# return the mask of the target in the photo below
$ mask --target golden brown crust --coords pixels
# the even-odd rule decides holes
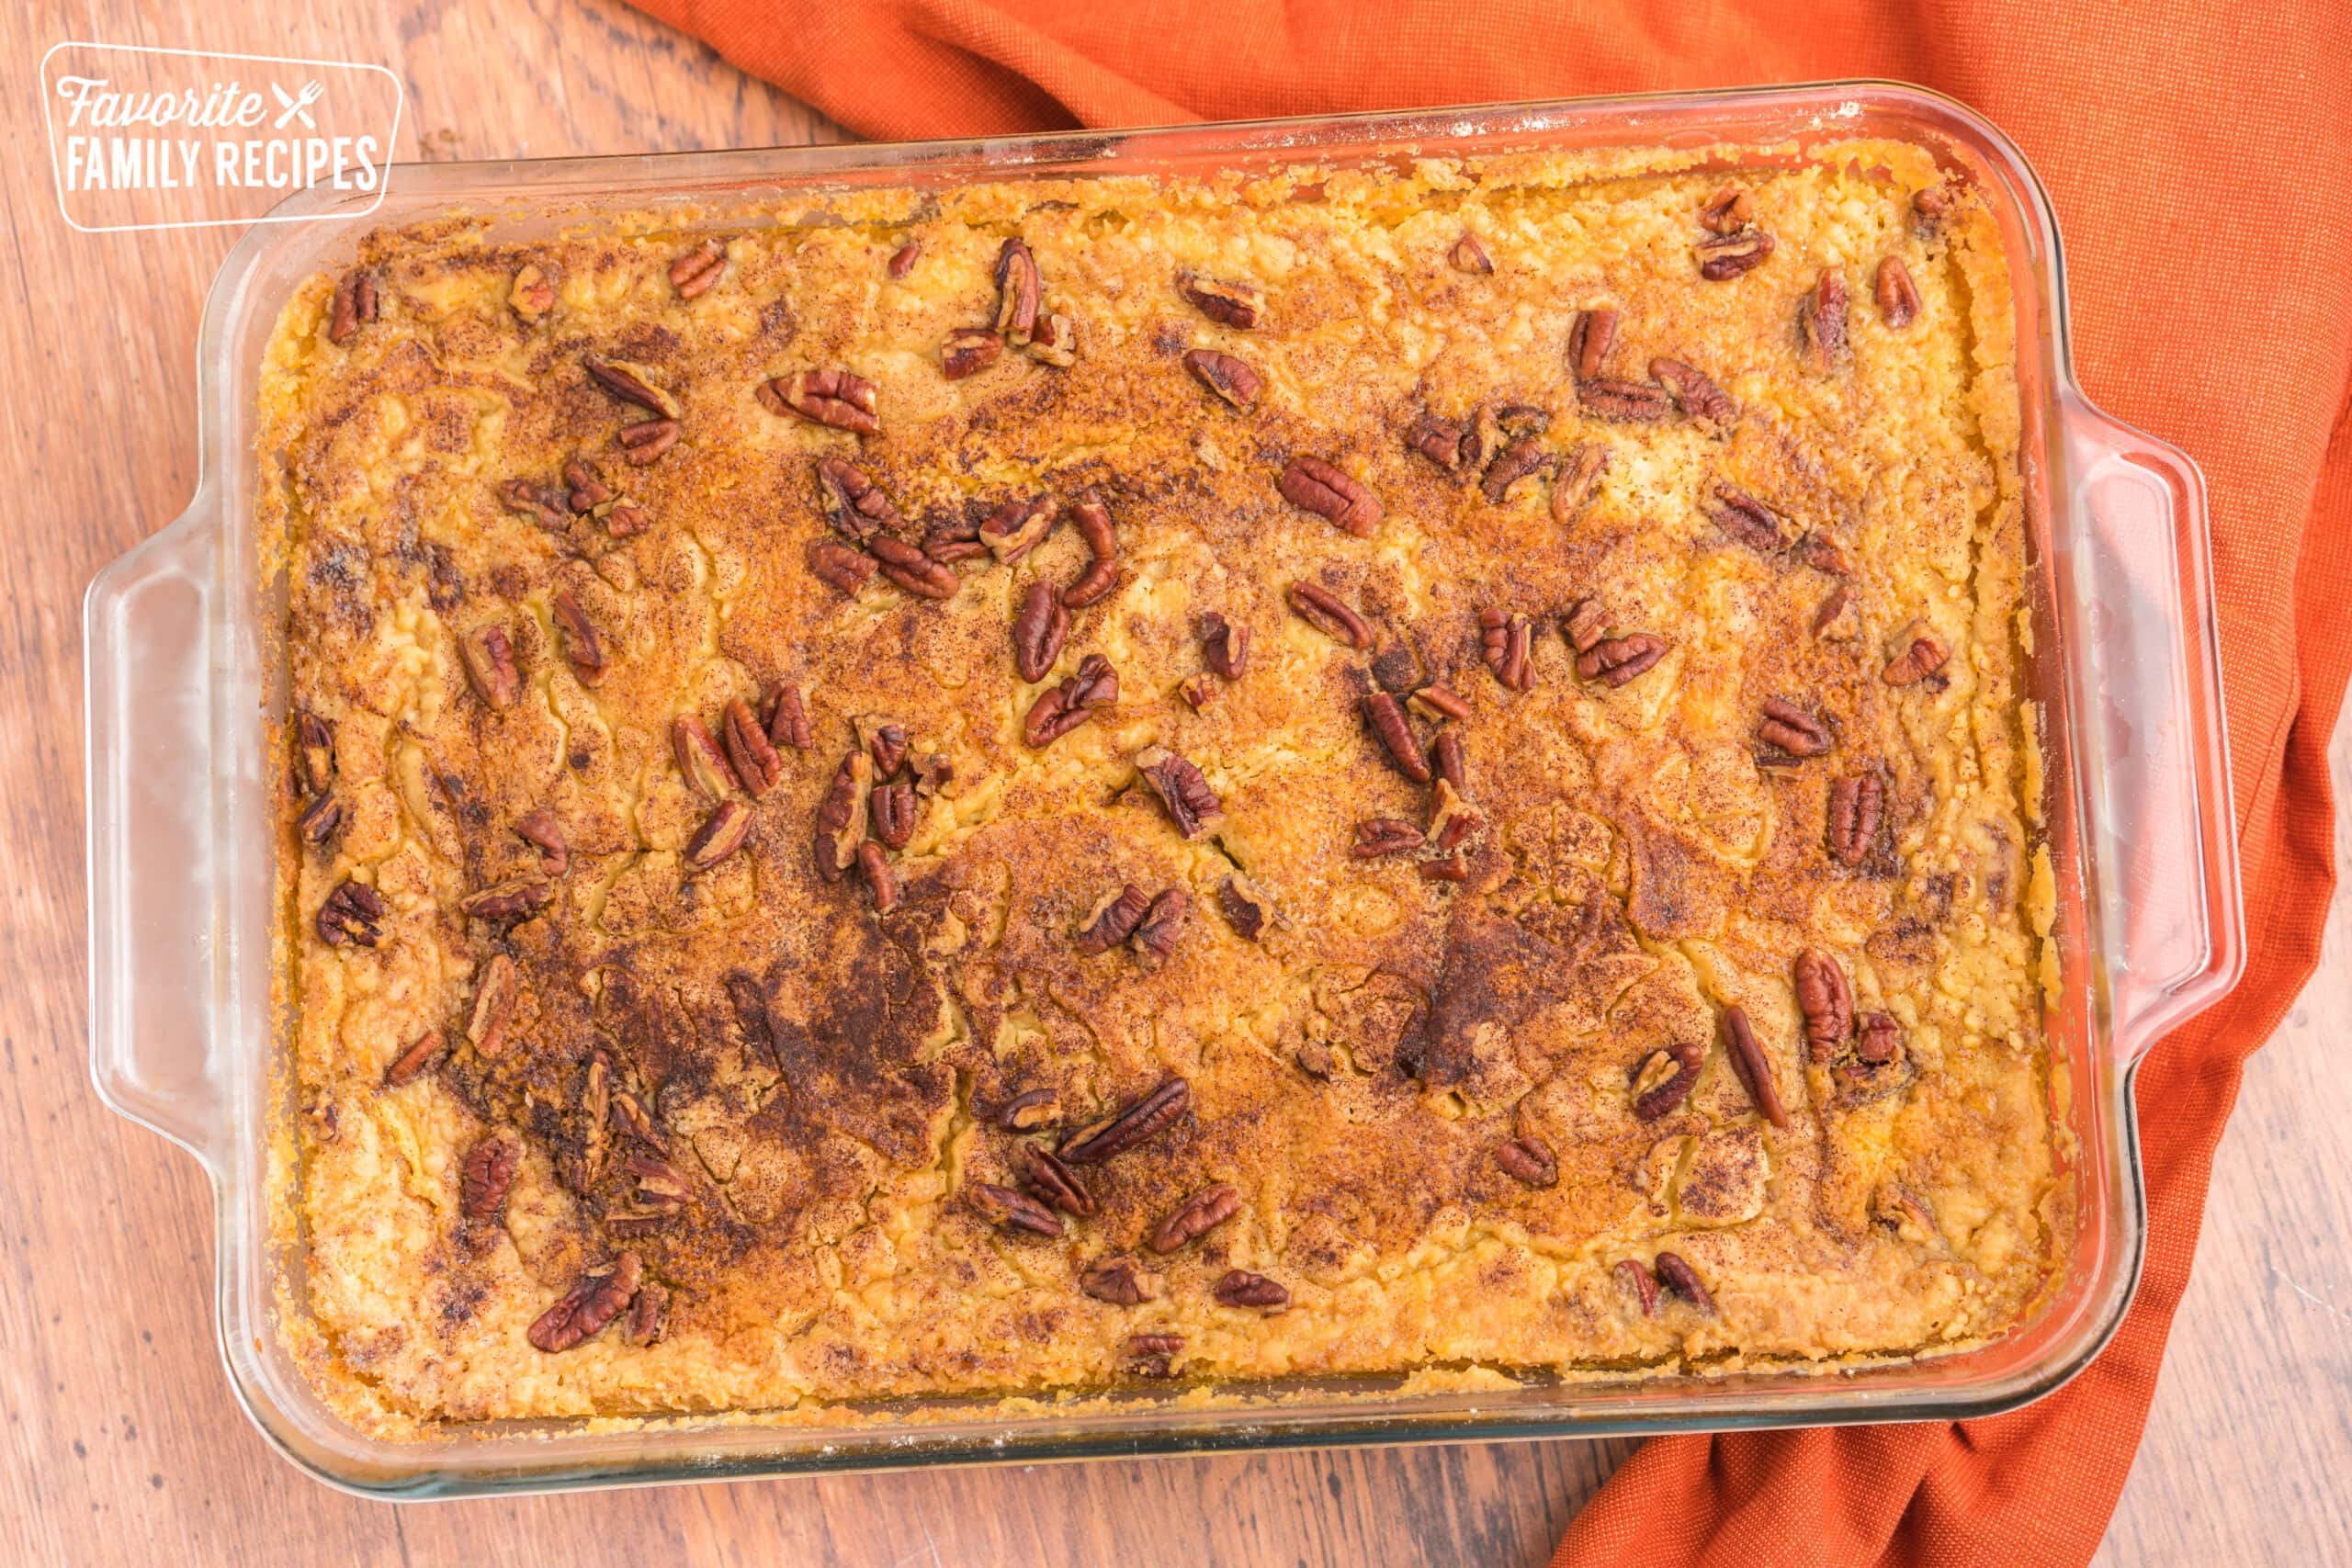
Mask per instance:
[[[285,789],[308,1306],[326,1348],[313,1371],[346,1411],[391,1421],[760,1409],[902,1393],[1083,1388],[1148,1372],[1221,1380],[1457,1364],[1623,1371],[1909,1354],[2002,1332],[2063,1259],[2033,970],[2013,623],[2023,564],[2006,270],[1989,218],[1965,199],[1929,222],[1910,197],[1937,176],[1917,150],[1876,145],[1743,176],[1755,231],[1702,226],[1722,175],[1625,167],[1601,180],[1540,158],[1320,181],[969,186],[915,217],[730,231],[721,248],[625,226],[523,248],[449,229],[371,237],[372,315],[336,333],[332,278],[288,305],[266,371],[263,461],[288,547],[294,703]],[[1809,949],[1839,964],[1850,1027],[1808,1045],[1793,966]]]

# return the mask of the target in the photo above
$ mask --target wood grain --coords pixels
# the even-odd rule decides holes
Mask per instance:
[[[580,1562],[1541,1563],[1570,1514],[1631,1449],[1628,1443],[1552,1442],[1032,1467],[691,1487],[402,1508],[356,1500],[303,1480],[271,1454],[234,1405],[214,1344],[210,1193],[195,1163],[100,1107],[85,1072],[79,594],[96,570],[175,515],[197,480],[191,352],[204,293],[232,231],[78,236],[62,224],[43,166],[35,65],[51,42],[74,39],[382,62],[401,73],[409,98],[401,155],[420,159],[677,150],[839,140],[835,127],[614,1],[257,0],[234,8],[184,0],[40,1],[0,15],[0,125],[16,154],[0,183],[14,309],[0,311],[0,372],[15,480],[0,525],[0,707],[15,723],[0,763],[0,1173],[7,1255],[0,1274],[0,1557],[12,1562],[310,1563]],[[2352,1468],[2352,1269],[2335,1242],[2352,1225],[2352,1088],[2327,1066],[2352,1007],[2340,908],[2329,972],[2253,1070],[2221,1160],[2199,1265],[2142,1459],[2106,1553],[2118,1563],[2261,1560],[2290,1540],[2308,1561],[2352,1558],[2341,1476]]]

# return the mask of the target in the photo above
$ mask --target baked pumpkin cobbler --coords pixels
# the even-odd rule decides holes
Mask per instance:
[[[1614,1376],[1863,1362],[1984,1342],[2030,1313],[2067,1256],[2072,1214],[2040,1017],[2051,873],[2037,839],[2011,299],[1993,218],[1917,147],[1870,142],[1818,152],[1539,155],[1202,179],[1119,177],[831,193],[821,209],[612,219],[523,244],[470,220],[369,236],[351,273],[311,280],[285,309],[264,377],[264,519],[288,581],[282,950],[293,1081],[277,1205],[296,1348],[337,1408],[386,1432],[496,1418],[805,1410],[914,1394],[1015,1394],[1439,1370]]]

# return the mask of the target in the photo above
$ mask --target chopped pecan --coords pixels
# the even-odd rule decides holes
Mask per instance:
[[[1040,313],[1024,350],[1030,356],[1042,362],[1066,367],[1074,364],[1077,353],[1077,336],[1074,318],[1062,309],[1051,309]]]
[[[1440,779],[1431,792],[1430,815],[1424,836],[1430,845],[1440,852],[1452,852],[1463,844],[1476,830],[1481,819],[1476,812],[1463,799],[1458,786],[1450,779]]]
[[[1411,822],[1396,818],[1377,818],[1363,820],[1356,824],[1351,853],[1355,858],[1375,858],[1419,850],[1426,841],[1424,832]]]
[[[1116,671],[1103,656],[1091,653],[1083,658],[1077,671],[1056,686],[1041,694],[1023,721],[1023,739],[1032,749],[1042,749],[1084,724],[1096,708],[1113,705],[1118,701],[1119,684]]]
[[[344,812],[340,802],[333,793],[314,796],[297,818],[298,837],[305,843],[315,846],[324,845],[334,838],[343,823]]]
[[[1012,499],[996,507],[978,525],[978,537],[1001,564],[1011,565],[1020,560],[1047,536],[1059,516],[1058,505],[1049,497],[1040,496],[1025,501]]]
[[[546,268],[536,263],[527,263],[516,270],[510,286],[508,303],[518,318],[526,323],[537,323],[554,309],[557,298],[554,281]]]
[[[800,687],[785,683],[777,688],[770,700],[767,716],[767,735],[774,745],[807,750],[813,743],[813,729]]]
[[[861,468],[842,457],[829,455],[817,459],[813,468],[819,486],[820,505],[832,527],[854,543],[865,546],[879,530],[899,526],[904,521],[897,508]]]
[[[564,510],[567,498],[562,491],[553,487],[523,478],[514,478],[500,485],[497,493],[502,503],[510,511],[532,520],[549,531],[560,534],[570,526],[570,520]]]
[[[684,846],[683,856],[687,865],[695,871],[707,870],[737,852],[744,844],[752,821],[752,808],[741,801],[730,799],[719,803]]]
[[[325,897],[314,919],[314,928],[321,939],[330,946],[353,945],[373,948],[381,936],[380,924],[388,910],[381,895],[371,886],[346,878]]]
[[[1473,232],[1465,230],[1449,252],[1449,262],[1455,270],[1484,275],[1493,275],[1495,264],[1486,248]]]
[[[1222,1276],[1212,1288],[1213,1298],[1222,1305],[1238,1309],[1256,1309],[1270,1314],[1279,1313],[1288,1306],[1291,1295],[1284,1286],[1264,1275],[1236,1269]]]
[[[510,708],[521,698],[521,682],[509,635],[503,626],[492,625],[460,639],[459,648],[462,662],[471,686],[481,701],[495,711]]]
[[[1391,761],[1408,777],[1418,783],[1429,783],[1432,775],[1425,749],[1415,731],[1403,704],[1389,692],[1374,692],[1361,701],[1364,718],[1382,744]]]
[[[1856,1054],[1859,1060],[1875,1066],[1894,1062],[1900,1051],[1901,1040],[1899,1027],[1891,1016],[1882,1011],[1866,1014],[1860,1019],[1856,1041]]]
[[[1635,633],[1621,637],[1604,639],[1577,656],[1576,666],[1580,678],[1598,681],[1612,689],[1625,685],[1656,665],[1670,647],[1666,640],[1649,633]]]
[[[903,726],[876,715],[859,715],[853,723],[859,744],[866,750],[874,763],[874,777],[878,781],[895,776],[905,762],[910,748],[910,739]]]
[[[552,902],[555,890],[551,882],[544,878],[514,878],[488,886],[462,897],[458,905],[462,915],[490,922],[512,919],[537,912]]]
[[[546,1353],[558,1353],[573,1348],[599,1333],[619,1315],[638,1292],[642,1282],[642,1265],[635,1251],[624,1251],[609,1269],[583,1273],[569,1291],[530,1325],[526,1337],[535,1348]]]
[[[503,1133],[493,1133],[474,1145],[462,1160],[460,1184],[460,1210],[466,1219],[480,1222],[494,1221],[503,1211],[520,1162],[521,1147],[514,1138]]]
[[[339,346],[348,344],[361,323],[376,321],[379,315],[378,288],[372,276],[363,271],[355,271],[345,275],[339,282],[333,296],[328,333],[331,342]]]
[[[1660,1293],[1657,1279],[1650,1269],[1636,1259],[1626,1258],[1614,1265],[1614,1271],[1626,1280],[1634,1292],[1643,1317],[1655,1317]]]
[[[1811,621],[1811,630],[1815,637],[1834,639],[1852,636],[1856,628],[1855,618],[1848,614],[1851,594],[1847,583],[1836,584],[1816,608]]]
[[[1621,315],[1615,308],[1600,307],[1577,311],[1568,335],[1566,357],[1575,378],[1581,383],[1596,379],[1617,338]]]
[[[1143,1269],[1135,1258],[1120,1256],[1100,1258],[1088,1265],[1080,1277],[1080,1288],[1087,1296],[1118,1306],[1136,1306],[1160,1295],[1159,1277]]]
[[[811,570],[821,580],[845,593],[855,595],[876,572],[878,563],[865,552],[831,540],[820,539],[811,543],[807,553]]]
[[[1172,1124],[1190,1104],[1190,1085],[1182,1077],[1170,1077],[1113,1114],[1083,1127],[1062,1141],[1056,1153],[1066,1165],[1096,1165],[1142,1144]]]
[[[1722,430],[1733,424],[1738,417],[1737,406],[1717,384],[1693,367],[1673,358],[1653,357],[1648,367],[1653,378],[1667,389],[1685,414],[1695,422]]]
[[[1035,329],[1041,300],[1041,280],[1035,256],[1025,243],[1016,237],[1003,241],[994,269],[994,279],[1001,294],[993,326],[1009,343],[1018,346],[1028,344]]]
[[[896,873],[889,863],[882,845],[870,840],[857,846],[856,862],[861,874],[867,884],[871,898],[877,913],[888,913],[898,906],[899,896]]]
[[[1702,502],[1702,511],[1724,533],[1760,554],[1774,554],[1785,547],[1779,517],[1759,501],[1735,486],[1720,480],[1713,483],[1712,493],[1715,505]]]
[[[1883,809],[1883,784],[1878,774],[1871,773],[1835,780],[1830,785],[1826,814],[1826,843],[1830,854],[1842,864],[1856,868],[1866,863],[1878,839]]]
[[[722,711],[721,734],[726,753],[742,787],[756,799],[763,796],[782,782],[782,759],[744,699],[737,697],[729,700]]]
[[[1150,906],[1149,897],[1133,884],[1128,884],[1100,901],[1082,926],[1075,944],[1080,952],[1090,955],[1103,953],[1126,942],[1141,923]]]
[[[700,244],[674,259],[668,267],[668,279],[682,299],[692,299],[705,293],[719,280],[726,268],[726,252],[717,239],[706,239]]]
[[[468,1016],[467,1042],[483,1057],[494,1057],[503,1050],[506,1033],[520,994],[520,975],[513,958],[504,953],[493,953],[477,970],[474,998]]]
[[[613,502],[604,513],[604,521],[610,537],[623,540],[642,532],[650,524],[650,516],[639,507],[625,500]]]
[[[1368,537],[1383,515],[1382,505],[1366,487],[1330,463],[1312,455],[1294,457],[1278,481],[1281,493],[1295,504],[1322,516],[1353,536]]]
[[[413,1080],[436,1067],[447,1056],[451,1047],[447,1038],[439,1029],[429,1029],[387,1067],[381,1082],[385,1089],[395,1089]]]
[[[1849,291],[1842,273],[1835,267],[1822,270],[1814,288],[1805,297],[1799,313],[1799,326],[1807,367],[1819,373],[1832,372],[1844,358],[1848,344]]]
[[[1035,1145],[1019,1145],[1015,1161],[1018,1176],[1030,1193],[1047,1205],[1079,1218],[1091,1217],[1097,1213],[1096,1203],[1073,1171],[1053,1154]]]
[[[1921,188],[1913,197],[1914,209],[1923,220],[1923,226],[1931,227],[1948,214],[1955,202],[1955,190],[1949,183]]]
[[[1258,941],[1268,921],[1272,903],[1252,881],[1236,872],[1224,878],[1216,890],[1219,911],[1234,932],[1247,941]]]
[[[652,370],[640,365],[591,354],[582,355],[582,365],[592,379],[610,395],[626,403],[639,407],[661,418],[674,421],[682,418],[683,407],[675,396],[656,383]]]
[[[871,553],[878,561],[881,574],[907,592],[936,600],[953,599],[961,584],[954,570],[929,558],[921,549],[887,534],[876,534],[868,544]]]
[[[942,344],[941,356],[944,377],[949,380],[959,380],[975,375],[991,366],[1002,355],[1003,340],[989,328],[956,328],[947,333]]]
[[[564,501],[571,512],[582,514],[591,513],[599,506],[615,499],[616,494],[597,469],[584,458],[575,456],[566,459],[562,467],[562,476],[565,488]]]
[[[1191,910],[1192,899],[1182,889],[1170,887],[1157,895],[1129,939],[1138,954],[1149,960],[1164,960],[1171,954]]]
[[[1286,601],[1295,615],[1330,637],[1360,651],[1370,648],[1373,640],[1370,629],[1361,617],[1333,593],[1310,581],[1295,581],[1285,592]]]
[[[1550,509],[1555,521],[1564,525],[1572,523],[1592,501],[1609,462],[1610,449],[1600,443],[1583,443],[1569,453],[1551,489]]]
[[[876,785],[870,796],[870,809],[873,835],[882,845],[894,850],[903,849],[911,839],[917,819],[918,803],[912,784],[900,783]]]
[[[1606,638],[1609,614],[1598,597],[1588,597],[1577,602],[1572,608],[1564,624],[1564,634],[1573,649],[1579,654],[1588,653]]]
[[[1189,1196],[1161,1220],[1153,1232],[1149,1244],[1154,1251],[1164,1254],[1173,1252],[1235,1215],[1242,1205],[1239,1192],[1229,1185],[1219,1183],[1204,1189]]]
[[[1487,467],[1481,487],[1488,502],[1499,505],[1506,502],[1512,485],[1550,468],[1551,459],[1532,437],[1515,442],[1499,452]]]
[[[1754,202],[1748,191],[1736,185],[1726,185],[1715,192],[1702,207],[1699,213],[1699,222],[1702,228],[1713,234],[1725,235],[1736,233],[1754,220]]]
[[[670,1293],[664,1287],[649,1282],[640,1285],[630,1303],[624,1329],[625,1340],[633,1347],[644,1348],[658,1343],[664,1337]]]
[[[1547,1144],[1534,1136],[1521,1136],[1503,1143],[1497,1148],[1497,1161],[1509,1175],[1531,1188],[1546,1189],[1555,1186],[1559,1178],[1556,1157]]]
[[[1491,607],[1479,611],[1482,659],[1505,690],[1523,694],[1532,688],[1532,632],[1527,616]]]
[[[1887,684],[1900,687],[1917,683],[1941,669],[1950,658],[1949,651],[1933,634],[1922,628],[1915,627],[1904,650],[1885,665],[1881,679]]]
[[[1815,530],[1803,535],[1789,547],[1792,557],[1806,566],[1828,575],[1841,577],[1852,574],[1852,563],[1842,547],[1826,532]]]
[[[1407,432],[1407,444],[1445,471],[1453,472],[1476,464],[1482,449],[1476,411],[1460,424],[1425,411]]]
[[[659,1129],[635,1095],[625,1091],[616,1091],[610,1097],[610,1110],[613,1122],[630,1137],[658,1153],[666,1153],[666,1143]]]
[[[602,682],[607,664],[597,632],[571,589],[558,590],[549,600],[550,616],[562,635],[564,656],[582,685],[593,686]]]
[[[867,832],[873,763],[867,752],[860,749],[848,754],[842,761],[816,812],[816,867],[825,881],[835,882],[855,863],[856,849]]]
[[[1210,612],[1202,618],[1201,626],[1204,657],[1210,670],[1227,680],[1238,680],[1246,671],[1250,640],[1250,628],[1246,625],[1235,626],[1216,612]]]
[[[1789,1121],[1772,1073],[1770,1059],[1753,1032],[1743,1009],[1734,1005],[1724,1011],[1723,1022],[1728,1057],[1758,1110],[1776,1128],[1786,1128]]]
[[[1677,1042],[1651,1053],[1636,1068],[1633,1085],[1634,1114],[1642,1121],[1655,1121],[1676,1110],[1689,1098],[1703,1063],[1704,1049],[1696,1043]]]
[[[1238,330],[1251,330],[1258,322],[1262,297],[1255,284],[1205,277],[1187,270],[1177,274],[1177,287],[1183,297],[1210,320]]]
[[[1080,576],[1061,591],[1061,604],[1071,609],[1085,607],[1106,596],[1116,584],[1119,560],[1115,535],[1108,510],[1098,490],[1089,486],[1073,501],[1069,512],[1074,525],[1090,552],[1089,565]]]
[[[699,719],[687,715],[673,721],[673,751],[681,774],[690,788],[707,801],[718,802],[732,793],[738,783],[722,748]]]
[[[813,423],[862,434],[878,434],[878,389],[874,382],[839,367],[800,371],[763,382],[756,390],[761,402],[774,413],[792,413]]]
[[[682,433],[680,423],[673,419],[651,419],[622,426],[616,433],[616,439],[623,448],[623,459],[636,468],[650,465],[677,444]]]
[[[1876,272],[1875,295],[1883,319],[1890,330],[1901,332],[1916,318],[1920,309],[1919,296],[1906,267],[1900,258],[1890,254],[1882,260]]]
[[[1263,380],[1257,371],[1237,356],[1214,349],[1197,348],[1184,353],[1182,364],[1202,385],[1235,409],[1246,412],[1256,404],[1263,390]]]
[[[1173,1359],[1182,1353],[1186,1342],[1182,1336],[1170,1333],[1133,1334],[1125,1344],[1124,1356],[1127,1371],[1138,1377],[1159,1379],[1171,1376]]]
[[[514,824],[514,832],[540,852],[542,870],[550,877],[561,877],[569,869],[569,852],[566,839],[553,813],[542,807],[530,811]]]
[[[1834,737],[1823,722],[1804,708],[1781,699],[1775,698],[1765,701],[1758,733],[1760,739],[1794,757],[1813,757],[1827,752],[1834,743]]]
[[[1654,1266],[1658,1281],[1668,1291],[1681,1297],[1702,1313],[1712,1315],[1715,1313],[1715,1303],[1692,1267],[1676,1253],[1662,1251],[1656,1256]]]
[[[1803,1018],[1809,1059],[1815,1064],[1826,1064],[1833,1057],[1852,1029],[1855,1001],[1844,968],[1833,955],[1809,948],[1800,953],[1794,962],[1794,994]]]
[[[1577,390],[1579,403],[1586,411],[1600,418],[1623,423],[1649,423],[1665,419],[1675,412],[1675,400],[1666,389],[1652,383],[1610,378],[1596,378],[1577,382]]]
[[[334,724],[306,709],[298,714],[295,726],[296,758],[304,787],[311,794],[322,794],[333,786],[337,772]]]
[[[1019,1093],[1001,1107],[996,1117],[999,1126],[1007,1131],[1017,1132],[1034,1131],[1051,1122],[1058,1113],[1057,1097],[1051,1089],[1038,1089]]]
[[[910,239],[892,254],[887,265],[888,275],[894,279],[902,279],[910,275],[920,257],[922,247],[919,240]]]
[[[1221,805],[1197,765],[1162,746],[1153,745],[1136,755],[1134,765],[1153,788],[1181,838],[1188,840],[1215,827],[1222,820]]]
[[[1458,794],[1466,792],[1463,743],[1458,729],[1449,728],[1440,730],[1430,747],[1431,766],[1437,777]]]
[[[1467,720],[1472,711],[1469,703],[1444,682],[1432,682],[1414,691],[1408,704],[1432,719]]]
[[[1750,227],[1700,242],[1695,248],[1701,259],[1699,270],[1702,277],[1711,281],[1724,281],[1736,278],[1765,263],[1775,247],[1773,236],[1760,230]]]

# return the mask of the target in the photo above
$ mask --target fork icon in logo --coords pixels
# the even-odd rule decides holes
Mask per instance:
[[[299,96],[290,96],[275,83],[271,83],[271,90],[282,109],[275,122],[275,128],[283,129],[293,119],[299,117],[305,127],[316,129],[309,109],[324,95],[322,84],[313,78],[305,83]]]

